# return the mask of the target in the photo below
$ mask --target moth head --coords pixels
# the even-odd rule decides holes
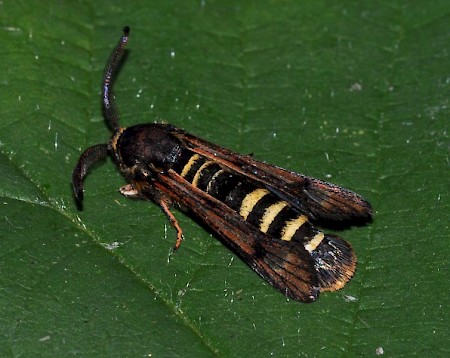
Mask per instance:
[[[113,137],[110,143],[110,148],[114,159],[123,173],[128,177],[135,177],[144,173],[147,175],[148,171],[155,170],[164,172],[170,169],[179,157],[181,152],[181,145],[178,140],[170,133],[172,126],[161,124],[141,124],[119,130]]]

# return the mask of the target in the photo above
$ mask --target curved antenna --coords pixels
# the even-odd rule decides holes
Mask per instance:
[[[115,78],[115,74],[125,49],[128,39],[130,29],[127,25],[123,30],[123,35],[109,57],[105,70],[103,78],[103,110],[107,123],[111,130],[116,132],[120,129],[119,120],[119,115],[116,106],[114,96],[112,92],[112,86]]]
[[[98,161],[106,158],[108,153],[108,144],[99,144],[89,148],[82,153],[74,170],[72,176],[72,183],[74,195],[78,202],[82,202],[83,198],[83,181],[89,169]]]

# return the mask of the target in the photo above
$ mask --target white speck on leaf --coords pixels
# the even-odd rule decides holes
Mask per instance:
[[[357,82],[353,83],[350,87],[350,91],[361,91],[362,89],[362,84]]]
[[[376,355],[383,355],[384,353],[384,349],[381,347],[377,347],[375,353],[376,351]]]

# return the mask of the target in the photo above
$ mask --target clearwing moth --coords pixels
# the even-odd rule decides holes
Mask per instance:
[[[92,146],[82,153],[73,172],[72,182],[75,198],[79,204],[83,199],[83,181],[92,165],[110,155],[128,182],[119,191],[127,197],[151,200],[160,206],[177,232],[176,248],[180,247],[183,237],[182,231],[170,208],[172,204],[177,204],[210,229],[249,266],[274,287],[288,297],[303,302],[314,302],[321,291],[333,291],[342,288],[355,273],[356,257],[350,244],[338,236],[323,233],[312,224],[317,222],[368,221],[372,215],[372,209],[369,203],[358,194],[330,183],[255,160],[251,156],[239,154],[199,138],[169,124],[152,123],[135,125],[127,128],[121,128],[112,90],[112,85],[129,37],[129,27],[125,27],[121,38],[109,57],[103,79],[103,109],[107,124],[114,133],[109,143]]]

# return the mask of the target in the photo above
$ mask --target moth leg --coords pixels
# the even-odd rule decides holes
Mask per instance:
[[[136,186],[132,184],[129,184],[122,186],[119,190],[121,194],[128,198],[139,199],[144,199],[145,197],[139,189],[138,186]]]
[[[180,246],[184,238],[182,230],[177,220],[173,214],[170,210],[170,200],[169,198],[162,195],[158,198],[157,202],[169,220],[171,224],[175,229],[177,232],[177,239],[174,247],[174,251],[176,251]]]
[[[152,188],[145,184],[147,183],[133,182],[135,183],[124,185],[119,189],[121,193],[125,196],[129,198],[138,199],[151,199],[158,204],[170,222],[177,232],[177,237],[176,242],[174,247],[174,251],[179,248],[184,238],[182,230],[177,220],[173,214],[170,210],[171,202],[170,198],[165,194],[157,190],[152,190]]]

